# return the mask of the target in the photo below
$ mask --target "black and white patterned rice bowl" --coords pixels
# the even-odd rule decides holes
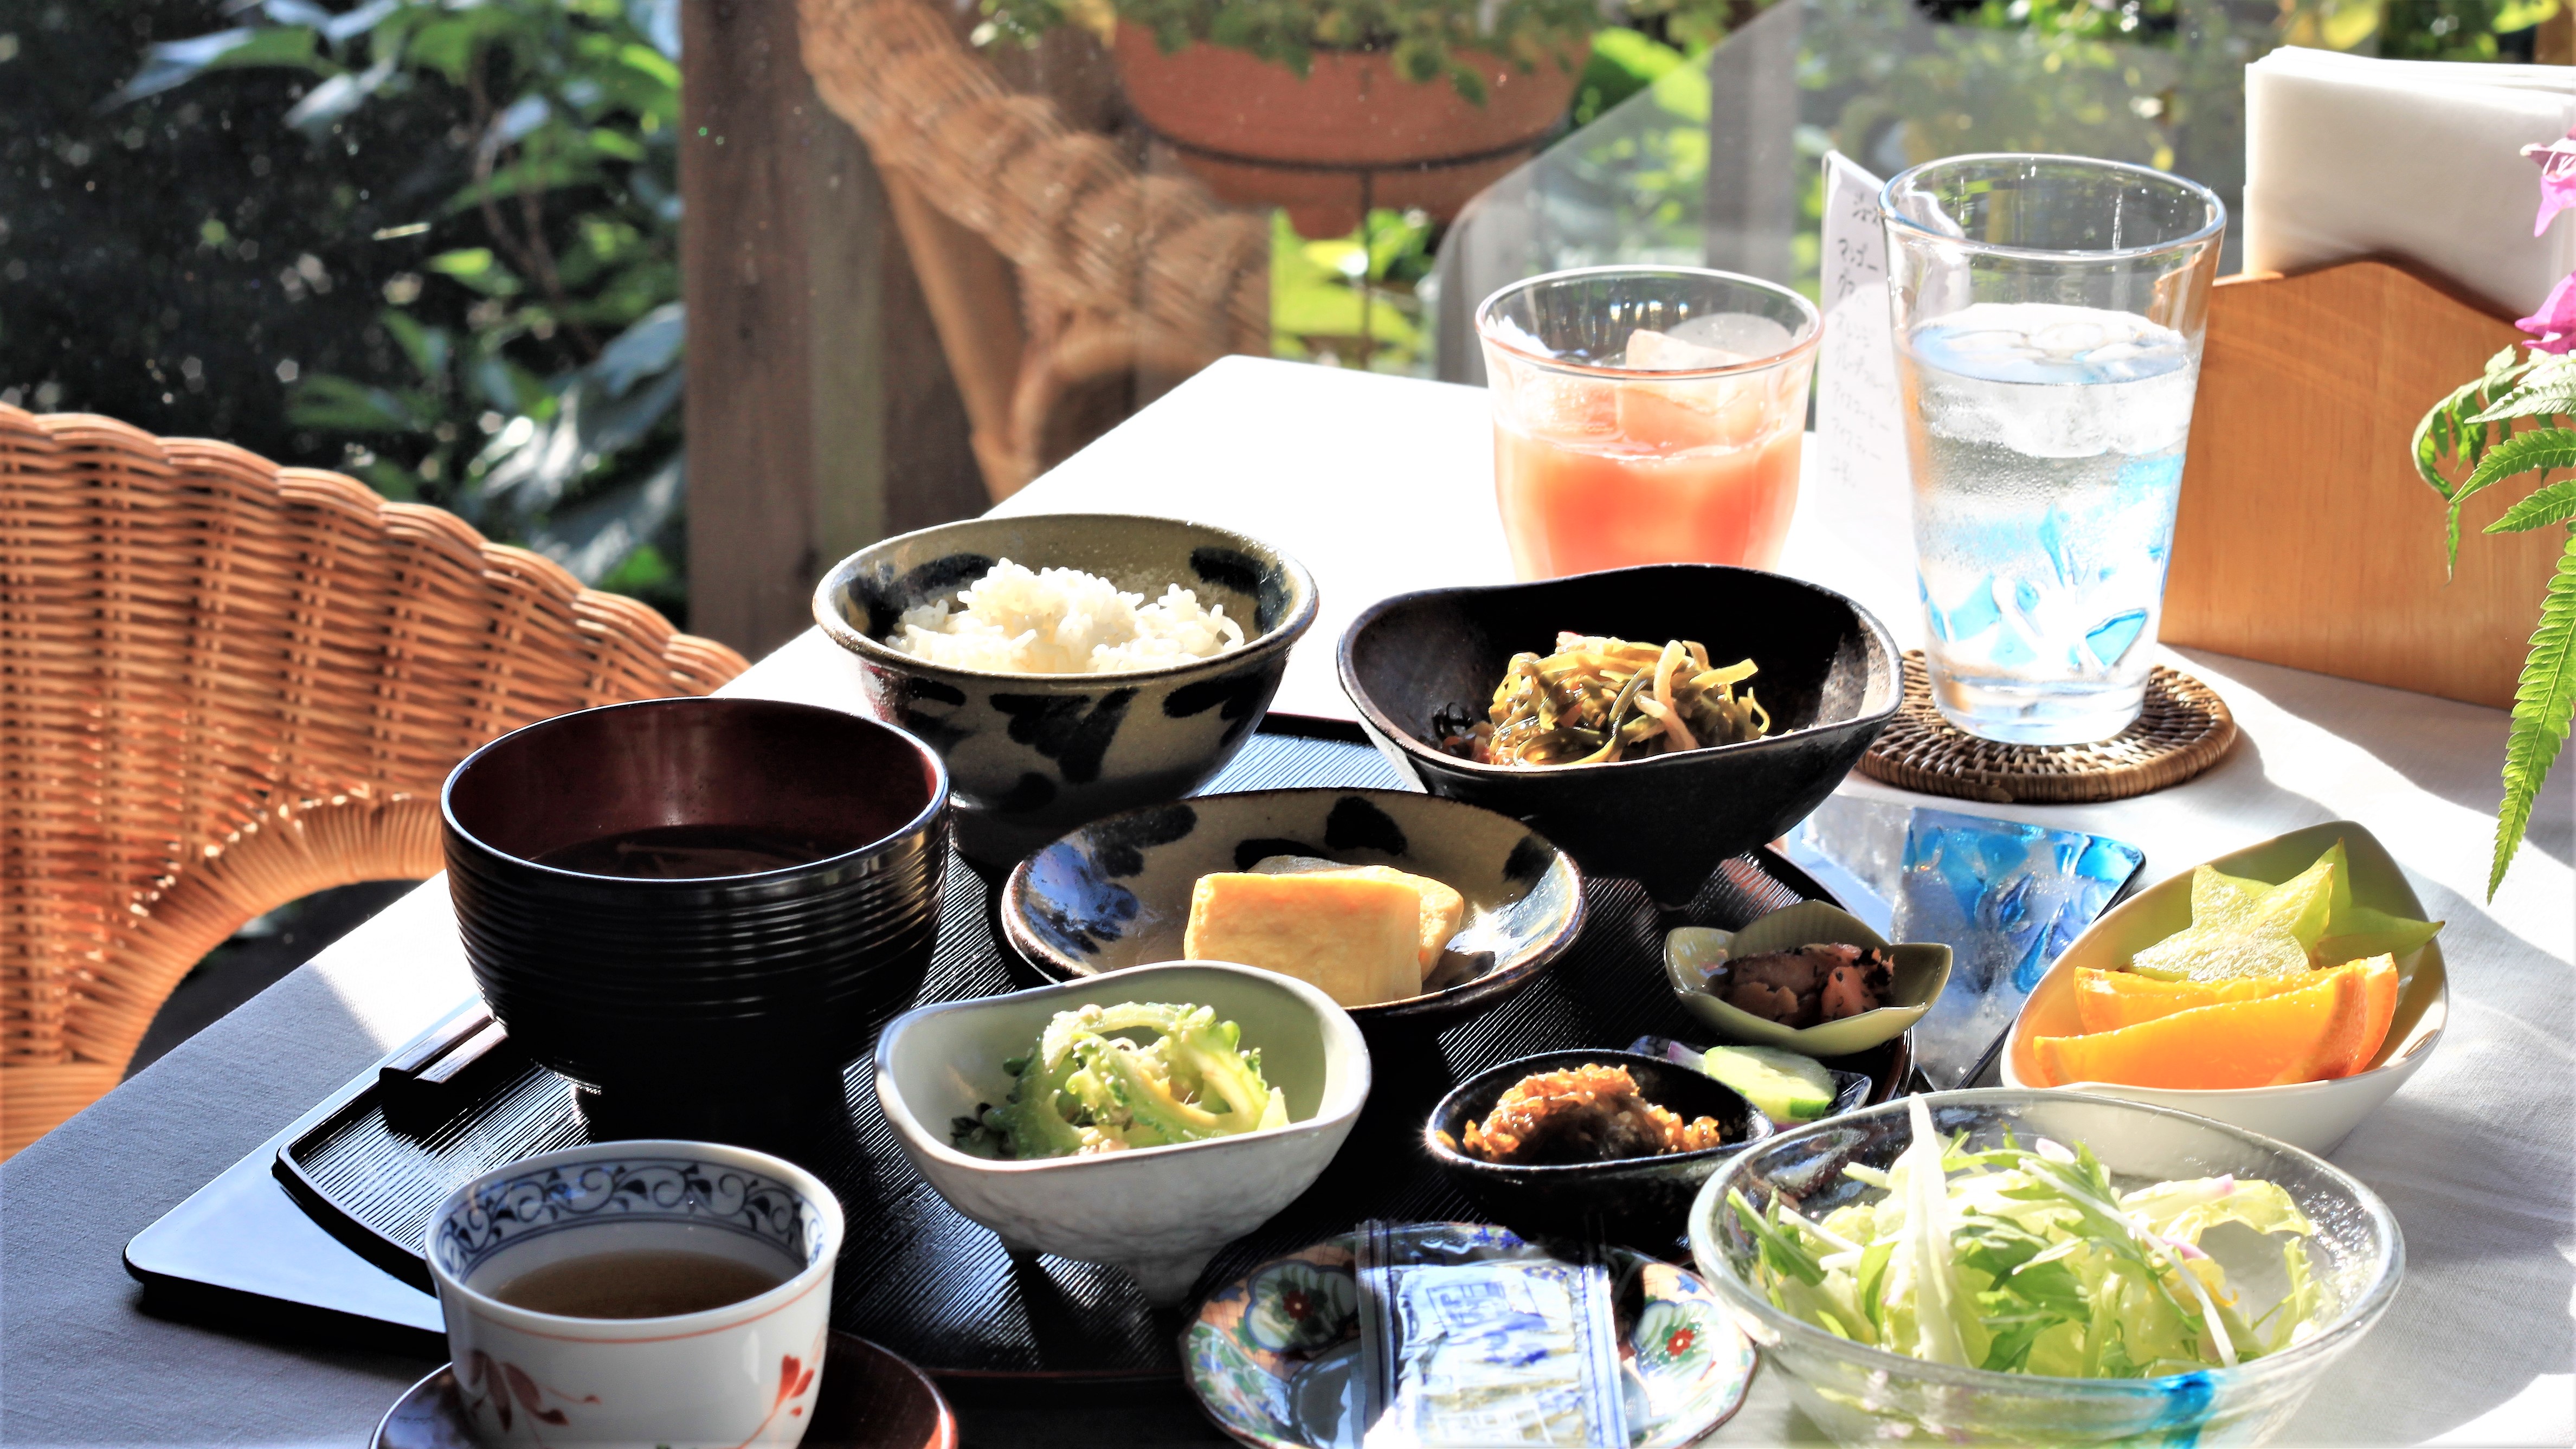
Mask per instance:
[[[1050,514],[966,520],[887,539],[842,560],[817,585],[813,613],[825,633],[859,660],[865,694],[879,714],[932,745],[950,771],[960,850],[977,865],[1002,869],[1068,829],[1122,810],[1177,799],[1211,778],[1255,732],[1277,689],[1291,648],[1316,618],[1317,590],[1304,566],[1258,539],[1193,522],[1128,515]],[[1152,599],[1175,583],[1244,626],[1245,645],[1215,658],[1118,673],[1072,675],[1003,673],[935,665],[887,644],[905,610],[955,596],[1004,558],[1027,567],[1080,569]]]
[[[1302,855],[1356,865],[1384,865],[1442,881],[1466,898],[1467,916],[1419,996],[1347,1009],[1363,1030],[1442,1028],[1492,1008],[1542,974],[1579,936],[1585,913],[1581,871],[1569,856],[1521,823],[1482,808],[1414,792],[1346,789],[1286,789],[1209,795],[1131,811],[1088,824],[1041,849],[1013,870],[997,906],[1003,934],[1015,951],[1041,974],[1062,981],[1182,958],[1194,883],[1204,874],[1247,870],[1268,855]]]

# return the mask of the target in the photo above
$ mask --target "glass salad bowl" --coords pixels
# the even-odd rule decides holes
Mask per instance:
[[[1740,1155],[1707,1183],[1692,1205],[1688,1237],[1702,1275],[1785,1380],[1798,1407],[1836,1443],[1855,1446],[1909,1438],[1976,1444],[2252,1445],[2275,1436],[2331,1365],[2373,1328],[2392,1300],[2403,1272],[2403,1238],[2384,1203],[2354,1178],[2308,1152],[2224,1124],[2161,1107],[2065,1092],[2002,1089],[1952,1092],[1898,1100],[1781,1135]],[[1913,1142],[1912,1101],[1925,1105],[1936,1133],[1978,1153],[2014,1145],[2065,1161],[2038,1141],[2090,1149],[2122,1195],[2163,1183],[2224,1179],[2193,1190],[2202,1200],[2231,1196],[2237,1181],[2275,1184],[2315,1230],[2302,1241],[2308,1284],[2302,1295],[2281,1243],[2244,1222],[2226,1220],[2197,1234],[2196,1247],[2226,1272],[2220,1295],[2257,1352],[2236,1364],[2139,1378],[2071,1377],[1954,1366],[1872,1347],[1782,1310],[1766,1291],[1765,1240],[1728,1201],[1733,1191],[1766,1218],[1775,1204],[1819,1224],[1836,1209],[1889,1195],[1844,1171],[1853,1166],[1880,1180]],[[1945,1200],[1955,1228],[1959,1202]]]

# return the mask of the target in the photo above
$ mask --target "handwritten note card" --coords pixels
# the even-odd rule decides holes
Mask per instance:
[[[1827,469],[1840,481],[1906,476],[1906,462],[1892,347],[1885,236],[1879,202],[1881,181],[1836,151],[1824,157],[1825,191],[1822,237],[1822,304],[1826,315],[1820,357],[1817,438]]]
[[[1825,314],[1817,383],[1815,485],[1831,499],[1830,512],[1847,543],[1878,563],[1911,571],[1910,492],[1901,408],[1894,359],[1879,179],[1837,152],[1826,155],[1820,300]]]

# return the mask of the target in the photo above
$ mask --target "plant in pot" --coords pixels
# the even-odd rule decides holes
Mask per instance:
[[[1300,234],[1315,238],[1346,236],[1369,207],[1418,208],[1442,220],[1535,149],[1563,117],[1605,16],[1617,9],[1598,0],[983,0],[996,36],[1030,41],[1059,24],[1088,28],[1108,44],[1133,111],[1219,196],[1232,203],[1285,206]],[[1626,7],[1627,18],[1657,21],[1669,40],[1693,51],[1719,38],[1742,0],[1637,0]]]
[[[2483,531],[2497,533],[2557,529],[2567,542],[2545,592],[2512,709],[2503,770],[2504,791],[2490,866],[2489,899],[2499,887],[2525,833],[2535,799],[2567,736],[2576,706],[2576,477],[2550,478],[2576,468],[2576,365],[2576,273],[2560,281],[2538,312],[2515,323],[2535,336],[2526,355],[2511,346],[2490,359],[2480,376],[2437,404],[2420,423],[2413,442],[2418,470],[2447,503],[2446,540],[2450,558],[2456,562],[2463,504],[2496,485],[2527,479],[2534,489]],[[2542,166],[2541,197],[2534,235],[2544,232],[2559,210],[2576,208],[2576,131],[2552,144],[2524,148]]]

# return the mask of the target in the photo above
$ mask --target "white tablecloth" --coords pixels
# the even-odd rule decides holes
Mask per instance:
[[[2453,1022],[2434,1059],[2337,1156],[2391,1202],[2411,1248],[2406,1285],[2380,1329],[2341,1364],[2292,1429],[2293,1444],[2567,1444],[2575,1440],[2576,1086],[2568,1045],[2576,1026],[2576,811],[2566,769],[2537,811],[2524,855],[2492,908],[2480,903],[2504,728],[2500,712],[2211,655],[2176,659],[2219,687],[2246,736],[2231,758],[2188,785],[2117,805],[2004,812],[2100,832],[2141,845],[2157,878],[2247,841],[2336,816],[2361,820],[2392,848],[2447,927]],[[441,881],[431,883],[0,1168],[0,1445],[356,1444],[424,1362],[348,1340],[219,1332],[144,1314],[116,1256],[126,1239],[469,991]],[[1491,489],[1482,393],[1252,360],[1227,362],[1202,374],[1011,501],[1010,511],[1097,509],[1200,517],[1264,536],[1300,556],[1321,580],[1323,617],[1294,658],[1280,708],[1342,715],[1331,645],[1360,606],[1402,589],[1507,577]],[[1887,498],[1809,496],[1803,503],[1786,566],[1861,598],[1903,636],[1914,630],[1901,515]],[[1131,1405],[968,1409],[969,1444],[1140,1446],[1212,1439],[1188,1406],[1144,1395]],[[730,692],[857,706],[851,660],[810,631],[730,686]],[[1768,1445],[1810,1433],[1767,1375],[1717,1442]],[[1857,778],[1846,789],[1894,796]]]
[[[2505,731],[2502,712],[2228,657],[2167,649],[2164,661],[2213,683],[2238,717],[2243,740],[2225,761],[2190,783],[2137,799],[2087,807],[1971,807],[2122,838],[2147,851],[2147,884],[2248,842],[2333,818],[2358,820],[2389,846],[2445,929],[2452,1021],[2432,1061],[2335,1156],[2387,1199],[2406,1233],[2406,1285],[2382,1326],[2335,1370],[2290,1431],[2294,1444],[2568,1444],[2576,1438],[2576,872],[2576,767],[2562,767],[2535,813],[2521,858],[2491,907],[2482,902]],[[1401,589],[1510,579],[1491,488],[1489,423],[1481,390],[1230,358],[1001,506],[1000,512],[1125,511],[1192,517],[1256,534],[1306,561],[1323,591],[1319,623],[1294,658],[1277,709],[1349,717],[1332,665],[1332,644],[1359,608]],[[1803,495],[1783,569],[1849,594],[1879,615],[1907,648],[1921,641],[1904,498],[1889,492],[1823,495]],[[1794,1426],[1780,1386],[1766,1377],[1718,1443],[1775,1443]],[[1847,793],[1922,800],[1854,775]]]

